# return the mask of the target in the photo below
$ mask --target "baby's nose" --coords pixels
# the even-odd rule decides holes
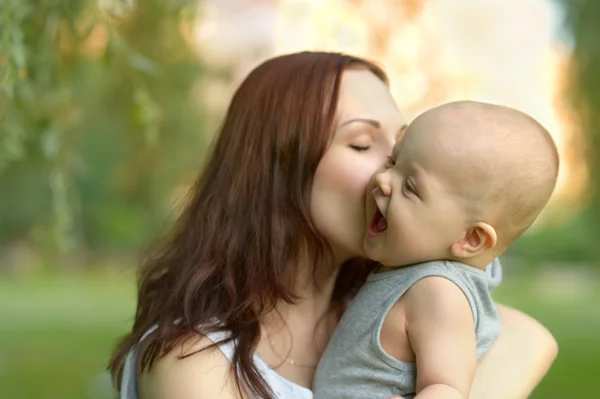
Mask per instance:
[[[381,172],[383,173],[378,173],[375,177],[375,179],[377,186],[373,191],[373,195],[381,195],[390,196],[391,194],[391,186],[389,183],[389,179],[386,172]]]

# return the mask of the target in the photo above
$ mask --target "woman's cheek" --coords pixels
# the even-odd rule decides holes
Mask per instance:
[[[372,158],[356,164],[361,166],[359,171],[356,169],[352,171],[352,180],[353,184],[352,191],[352,198],[348,198],[348,203],[356,208],[349,213],[359,216],[355,219],[354,232],[357,245],[362,252],[363,248],[363,241],[366,227],[368,223],[367,206],[368,202],[372,199],[371,193],[374,188],[374,173],[379,165],[377,165]]]
[[[382,164],[386,157],[371,153],[363,153],[351,152],[346,148],[336,148],[327,153],[322,159],[315,176],[312,195],[312,215],[317,227],[333,247],[335,252],[345,253],[349,256],[364,256],[363,242],[366,226],[366,197],[374,173]]]
[[[364,188],[367,194],[370,194],[376,186],[375,177],[376,174],[385,170],[384,163],[387,157],[375,157],[365,166],[364,171],[366,176],[364,178]]]

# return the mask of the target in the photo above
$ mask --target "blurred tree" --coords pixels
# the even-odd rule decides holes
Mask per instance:
[[[164,221],[171,189],[186,170],[199,168],[206,139],[201,133],[202,114],[193,109],[189,94],[202,73],[202,67],[190,47],[190,27],[195,16],[197,0],[143,0],[134,5],[132,0],[0,0],[0,193],[0,244],[21,241],[44,243],[65,252],[80,245],[93,249],[121,250],[134,248]]]
[[[600,108],[600,44],[598,40],[600,36],[600,2],[589,0],[559,0],[559,5],[565,8],[566,25],[573,40],[574,73],[572,75],[570,98],[564,99],[581,118],[585,134],[587,158],[590,174],[590,197],[587,207],[580,214],[560,225],[555,226],[523,236],[508,251],[532,265],[538,265],[540,260],[562,263],[568,266],[575,263],[600,266],[600,248],[597,243],[600,233],[600,129],[600,113],[596,111]]]
[[[587,213],[590,215],[590,226],[594,229],[596,237],[600,237],[600,131],[598,127],[600,123],[600,70],[600,23],[600,2],[589,0],[560,0],[565,9],[567,17],[567,24],[573,36],[574,42],[574,56],[576,68],[575,82],[572,93],[576,109],[583,110],[583,114],[587,140],[587,148],[591,177],[591,202]]]

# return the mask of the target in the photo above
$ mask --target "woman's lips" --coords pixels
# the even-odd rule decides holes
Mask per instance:
[[[378,208],[375,214],[372,219],[367,228],[367,237],[372,238],[382,233],[386,230],[388,226],[387,221]]]

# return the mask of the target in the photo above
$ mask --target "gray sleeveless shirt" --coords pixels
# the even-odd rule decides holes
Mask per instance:
[[[369,275],[365,285],[355,298],[342,318],[319,364],[314,381],[314,399],[355,398],[386,399],[394,395],[400,395],[407,399],[415,397],[417,368],[415,363],[408,363],[397,360],[386,353],[381,346],[379,339],[382,325],[388,312],[401,296],[417,281],[428,276],[440,276],[453,282],[462,290],[470,305],[473,315],[477,341],[477,355],[478,359],[487,351],[500,332],[500,319],[489,292],[501,280],[500,263],[496,260],[484,271],[455,262],[443,261],[430,262],[401,268],[387,272]]]

